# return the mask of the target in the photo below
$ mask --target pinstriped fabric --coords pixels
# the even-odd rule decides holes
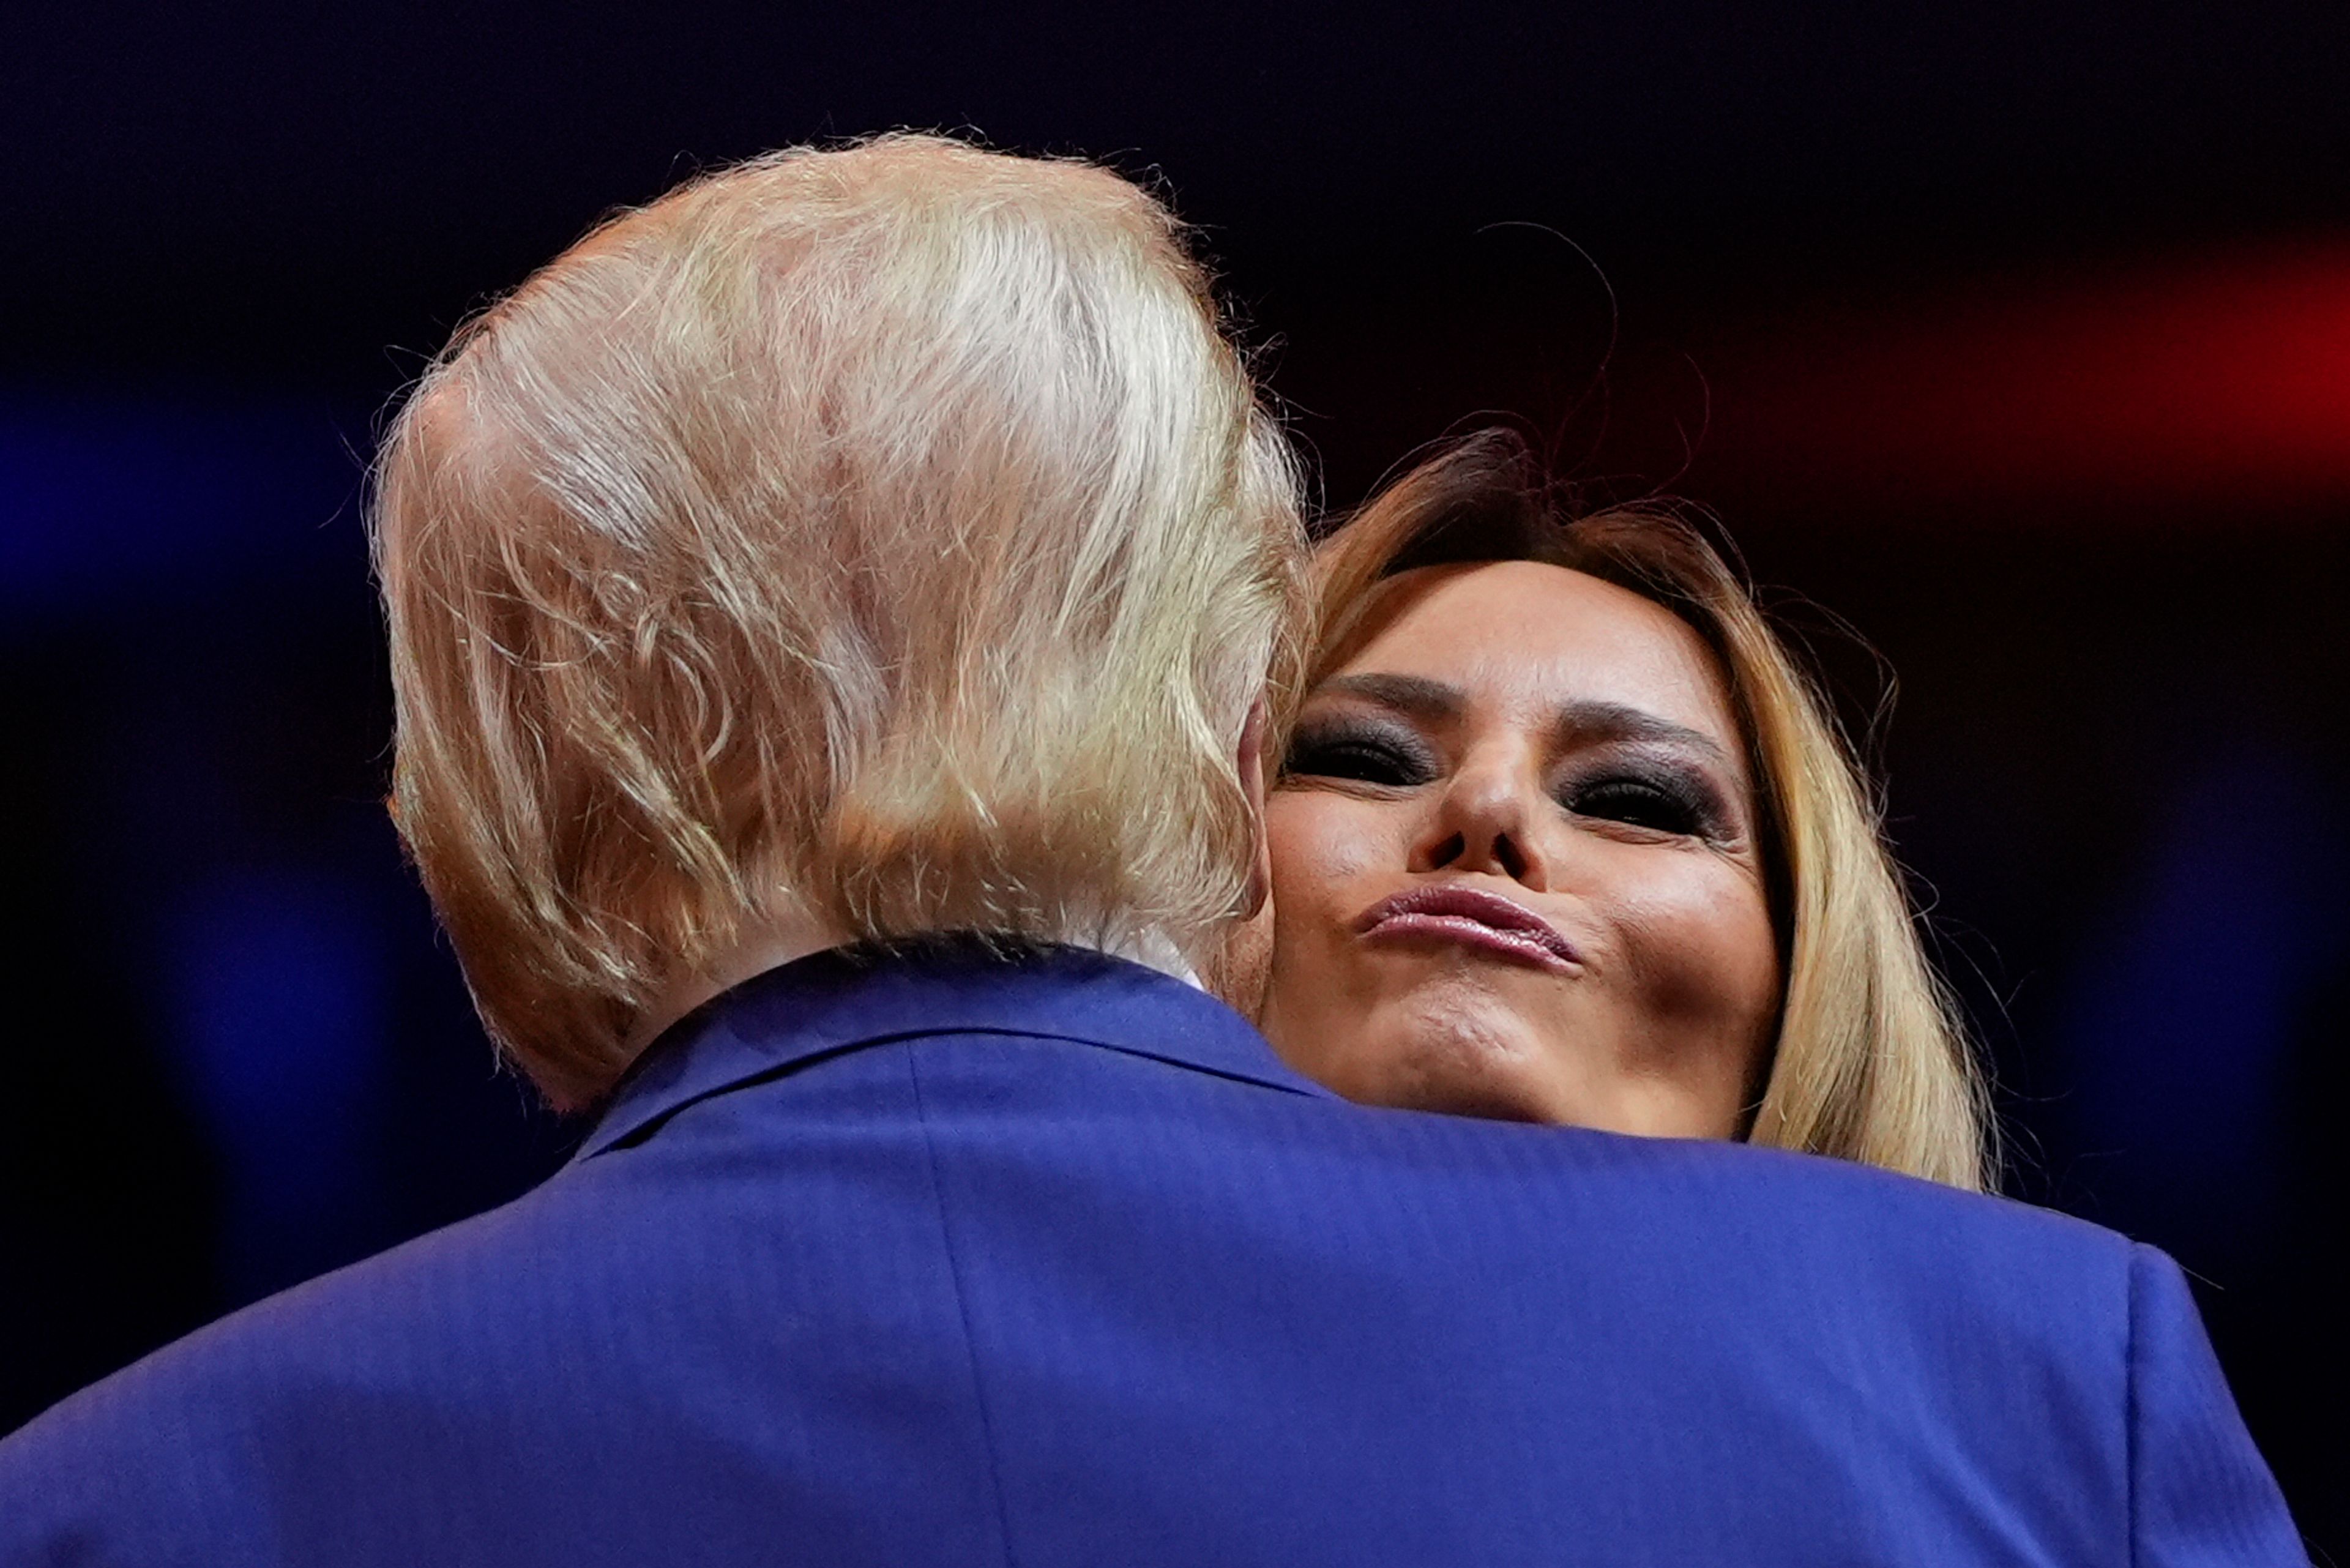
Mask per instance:
[[[2178,1264],[2154,1248],[2135,1246],[2129,1270],[2130,1324],[2129,1449],[2131,1469],[2130,1561],[2139,1568],[2216,1568],[2222,1564],[2306,1561],[2282,1503],[2262,1507],[2258,1483],[2268,1478],[2247,1474],[2242,1457],[2251,1449]],[[2213,1506],[2224,1499],[2237,1506]]]
[[[951,1229],[945,1224],[944,1201],[941,1193],[937,1152],[930,1140],[920,1081],[912,1052],[903,1053],[917,1119],[923,1123],[924,1147],[931,1182],[932,1196],[938,1207],[950,1277],[954,1285],[957,1314],[962,1325],[974,1406],[985,1450],[1003,1563],[1009,1567],[1017,1561],[1012,1546],[1008,1511],[1002,1490],[1003,1464],[988,1413],[988,1400],[971,1324],[970,1311],[962,1282],[962,1270]]]
[[[1370,1110],[1340,1103],[1284,1069],[1244,1022],[1174,980],[1071,950],[1007,965],[952,946],[886,960],[820,954],[741,988],[665,1039],[569,1168],[522,1200],[243,1313],[65,1404],[0,1446],[0,1563],[962,1565],[1497,1563],[2266,1563],[2301,1561],[2284,1510],[2236,1417],[2174,1268],[2108,1232],[2038,1211],[1800,1156]]]

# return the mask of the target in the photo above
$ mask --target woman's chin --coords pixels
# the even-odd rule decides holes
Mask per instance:
[[[1398,1092],[1395,1107],[1441,1114],[1540,1125],[1575,1125],[1573,1117],[1563,1115],[1539,1086],[1500,1075],[1453,1075],[1430,1077]]]
[[[1404,1005],[1362,1019],[1356,1043],[1367,1062],[1378,1062],[1381,1102],[1413,1108],[1502,1119],[1549,1123],[1579,1121],[1572,1084],[1579,1075],[1565,1056],[1573,1035],[1559,1019],[1531,1019],[1506,996],[1486,987],[1454,984],[1423,989]]]
[[[1530,1122],[1562,1122],[1576,1072],[1565,1057],[1571,1041],[1592,1033],[1572,1016],[1574,1001],[1589,1002],[1555,976],[1507,962],[1461,962],[1441,950],[1419,951],[1398,948],[1383,952],[1378,964],[1303,988],[1275,981],[1260,1020],[1267,1036],[1289,1064],[1347,1098],[1367,1104]]]

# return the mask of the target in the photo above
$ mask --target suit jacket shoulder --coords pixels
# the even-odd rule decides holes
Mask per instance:
[[[261,1304],[72,1399],[0,1447],[0,1563],[2174,1563],[2295,1562],[2283,1516],[2167,1263],[2083,1223],[1825,1160],[1357,1108],[1287,1072],[1244,1022],[1180,984],[1102,957],[1068,952],[1010,966],[951,951],[873,963],[826,954],[733,992],[651,1054],[565,1171],[518,1202]]]

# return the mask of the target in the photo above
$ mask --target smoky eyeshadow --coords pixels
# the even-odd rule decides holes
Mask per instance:
[[[1679,759],[1610,749],[1607,753],[1575,758],[1554,791],[1562,806],[1571,812],[1617,820],[1629,819],[1622,814],[1646,798],[1649,815],[1665,815],[1670,821],[1641,820],[1635,824],[1721,843],[1737,837],[1734,820],[1719,785],[1703,767]]]
[[[1400,718],[1355,713],[1312,715],[1299,722],[1281,768],[1283,777],[1336,779],[1405,788],[1430,782],[1439,775],[1441,764],[1434,750],[1411,724]]]

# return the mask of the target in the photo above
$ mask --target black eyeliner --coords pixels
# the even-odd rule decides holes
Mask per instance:
[[[1684,765],[1638,756],[1621,756],[1586,763],[1555,794],[1564,809],[1577,813],[1577,800],[1612,783],[1629,783],[1657,792],[1687,817],[1688,828],[1677,830],[1717,844],[1732,839],[1731,815],[1712,780]]]
[[[1439,759],[1424,739],[1408,724],[1398,721],[1350,715],[1303,721],[1294,734],[1280,771],[1282,777],[1343,779],[1399,788],[1430,783],[1439,774]],[[1383,771],[1396,775],[1388,778],[1363,777],[1364,773]]]

